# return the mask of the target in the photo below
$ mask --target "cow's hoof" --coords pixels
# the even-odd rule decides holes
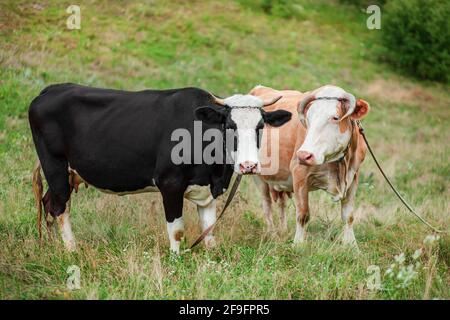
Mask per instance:
[[[215,239],[216,238],[212,237],[207,238],[209,237],[205,238],[205,246],[207,249],[211,249],[215,247],[216,247],[217,244]]]
[[[267,224],[265,230],[266,233],[271,234],[275,233],[276,232],[276,228],[275,228],[274,224]]]
[[[354,241],[350,239],[348,240],[344,240],[343,238],[342,244],[344,247],[349,249],[359,254],[360,250],[357,244],[356,240]]]
[[[353,246],[357,247],[357,243],[355,238],[354,237],[352,238],[348,238],[344,236],[342,239],[342,244],[348,246]]]
[[[356,239],[354,233],[349,231],[344,231],[344,233],[342,236],[342,244],[346,247],[356,250],[358,253],[359,251],[358,243],[356,241]]]
[[[295,233],[294,242],[293,240],[294,245],[298,245],[306,243],[306,233],[303,229],[302,231],[298,231]]]
[[[281,233],[284,234],[287,232],[288,228],[287,223],[281,223],[280,228]]]
[[[74,241],[70,241],[66,243],[65,242],[65,247],[68,252],[75,252],[76,250],[76,243]]]
[[[347,249],[357,252],[360,252],[359,248],[356,242],[350,243],[346,243],[342,242],[342,246]]]
[[[306,240],[295,240],[294,238],[293,245],[295,247],[305,245],[307,243]]]
[[[342,236],[342,244],[346,246],[351,247],[358,248],[357,242],[355,237],[354,234],[353,230],[349,228],[350,229],[345,229]]]
[[[300,247],[306,244],[307,243],[306,238],[303,237],[299,238],[295,237],[293,242],[293,246],[296,247]]]
[[[178,240],[177,242],[171,243],[170,246],[170,253],[171,257],[172,255],[175,256],[179,256],[180,252],[180,244],[181,244]]]

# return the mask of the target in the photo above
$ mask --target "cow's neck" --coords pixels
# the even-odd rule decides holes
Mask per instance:
[[[356,153],[359,141],[359,135],[356,129],[356,125],[351,119],[351,137],[348,145],[343,157],[337,161],[337,173],[336,171],[337,178],[336,180],[337,184],[338,196],[341,200],[346,197],[347,192],[355,177],[356,171]]]

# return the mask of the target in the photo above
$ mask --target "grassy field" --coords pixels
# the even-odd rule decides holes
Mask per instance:
[[[355,233],[360,249],[359,253],[344,248],[338,242],[342,227],[338,206],[323,192],[312,193],[308,243],[299,247],[292,246],[295,223],[294,204],[289,203],[289,229],[287,233],[269,234],[265,232],[259,195],[251,179],[245,178],[231,208],[215,231],[219,245],[209,252],[202,247],[175,258],[169,255],[164,215],[159,193],[119,197],[103,194],[91,188],[82,188],[72,199],[72,223],[80,249],[75,253],[65,253],[60,240],[39,246],[36,225],[36,214],[31,186],[31,173],[36,157],[27,118],[27,109],[30,102],[46,85],[59,82],[75,82],[90,85],[137,90],[147,88],[202,87],[223,96],[249,91],[255,84],[306,91],[328,83],[335,84],[370,102],[372,109],[364,122],[369,140],[392,179],[417,210],[434,225],[449,232],[450,222],[449,198],[450,190],[449,140],[450,96],[448,85],[417,81],[397,74],[377,59],[377,32],[366,29],[366,14],[357,8],[332,1],[302,1],[295,7],[295,18],[289,19],[269,15],[259,8],[258,1],[75,1],[81,8],[81,30],[67,30],[66,9],[73,1],[0,1],[0,299],[187,299],[191,298],[336,299],[450,299],[450,239],[448,234],[430,242],[430,230],[405,211],[383,181],[370,157],[364,162],[357,200]],[[191,243],[200,232],[195,206],[185,202],[187,244]],[[81,269],[81,289],[71,291],[66,287],[67,270],[73,264]],[[367,283],[376,267],[380,270],[381,287],[375,290]]]

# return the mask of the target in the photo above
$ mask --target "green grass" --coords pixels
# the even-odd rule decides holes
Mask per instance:
[[[37,6],[25,1],[1,1],[0,13],[0,298],[9,299],[117,299],[236,298],[289,299],[394,299],[450,298],[450,238],[444,234],[434,245],[426,246],[423,241],[430,231],[405,211],[380,177],[369,156],[361,169],[364,175],[358,191],[355,232],[361,252],[356,253],[341,246],[338,241],[342,228],[338,207],[323,191],[311,194],[311,218],[308,243],[297,248],[292,245],[295,223],[293,203],[289,203],[289,231],[272,236],[265,232],[259,195],[251,179],[244,178],[239,194],[216,231],[219,246],[209,252],[202,247],[175,258],[170,256],[160,195],[156,194],[117,197],[82,188],[72,199],[72,224],[80,249],[72,254],[65,252],[59,240],[38,245],[36,217],[30,181],[31,171],[36,157],[27,120],[27,106],[45,85],[57,82],[76,82],[89,85],[137,90],[145,88],[203,87],[222,96],[248,91],[256,84],[306,91],[328,83],[340,86],[371,103],[372,109],[365,122],[368,138],[390,176],[421,214],[441,229],[449,230],[449,116],[450,93],[445,85],[414,80],[398,75],[377,60],[377,32],[365,29],[366,14],[351,6],[344,6],[331,1],[299,1],[294,16],[288,19],[266,14],[256,0],[232,2],[212,1],[129,1],[80,1],[83,29],[71,31],[65,28],[67,2],[41,0]],[[405,265],[421,264],[411,283],[385,275],[395,256],[403,252],[406,256]],[[195,207],[186,201],[185,212],[188,244],[200,233]],[[81,268],[81,289],[72,291],[66,287],[67,269],[72,264]],[[369,290],[367,268],[372,265],[380,266],[382,290]],[[415,261],[411,256],[420,247],[424,253]]]

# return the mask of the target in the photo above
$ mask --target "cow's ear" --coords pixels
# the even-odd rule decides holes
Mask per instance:
[[[361,119],[369,112],[370,108],[369,103],[362,99],[358,99],[356,102],[356,106],[354,111],[351,115],[351,119],[355,120],[359,120]]]
[[[290,120],[292,116],[291,112],[284,110],[279,110],[271,112],[267,112],[263,110],[262,111],[262,115],[265,123],[266,123],[274,127],[278,127],[284,124]]]
[[[218,124],[223,123],[226,121],[226,117],[227,113],[225,109],[226,108],[205,106],[203,107],[199,107],[195,109],[194,113],[196,120],[199,120],[208,124]]]

